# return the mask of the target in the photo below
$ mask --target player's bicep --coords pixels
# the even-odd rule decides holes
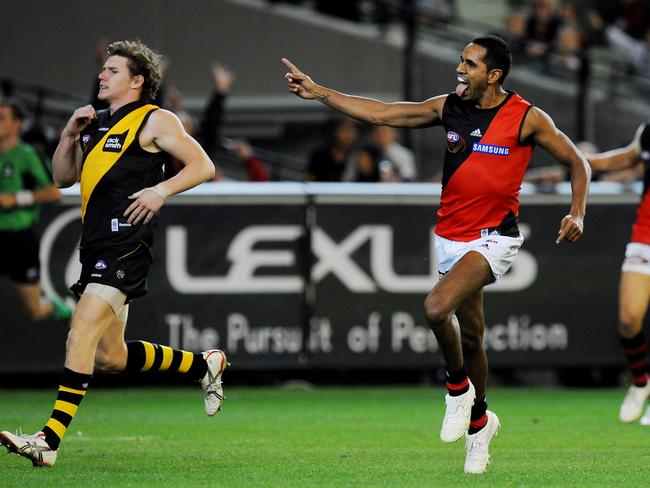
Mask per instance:
[[[145,135],[151,137],[151,141],[155,147],[164,151],[180,161],[184,164],[193,158],[205,154],[200,145],[186,132],[178,118],[170,112],[161,110],[157,110],[150,118]]]
[[[572,161],[576,158],[580,159],[582,157],[572,141],[561,131],[556,126],[552,119],[546,113],[534,106],[528,113],[522,132],[522,139],[526,140],[530,139],[536,144],[543,148],[557,160],[564,165],[570,166]]]

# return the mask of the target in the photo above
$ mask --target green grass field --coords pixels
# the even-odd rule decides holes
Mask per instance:
[[[619,424],[616,417],[623,392],[618,390],[491,389],[489,396],[490,407],[499,415],[503,427],[491,446],[492,462],[485,475],[463,475],[464,441],[445,446],[437,437],[443,410],[443,390],[420,387],[328,388],[307,391],[266,388],[228,388],[224,410],[213,419],[204,414],[200,389],[91,389],[67,435],[55,467],[36,469],[26,460],[15,455],[0,457],[0,487],[139,486],[285,487],[436,486],[540,487],[544,486],[603,487],[648,486],[650,479],[650,428]],[[0,429],[23,428],[27,433],[39,429],[47,418],[54,399],[53,391],[0,390]]]

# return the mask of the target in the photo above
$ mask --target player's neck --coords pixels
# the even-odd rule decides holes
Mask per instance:
[[[110,114],[112,115],[118,110],[128,104],[135,102],[139,100],[139,96],[135,97],[134,95],[130,97],[125,97],[111,101],[110,103],[109,110]]]
[[[6,153],[18,144],[19,139],[17,135],[15,136],[11,135],[4,138],[0,138],[0,153]]]
[[[508,95],[508,93],[502,89],[501,85],[493,85],[488,87],[483,96],[476,102],[476,107],[482,109],[490,109],[496,107],[502,103]]]

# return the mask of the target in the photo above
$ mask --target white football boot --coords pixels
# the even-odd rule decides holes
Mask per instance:
[[[484,473],[489,463],[490,456],[488,450],[489,445],[491,441],[497,434],[500,424],[498,417],[492,411],[486,411],[487,419],[486,425],[479,431],[471,435],[466,433],[466,459],[463,472],[473,474],[480,474]]]
[[[469,428],[471,411],[475,398],[475,389],[470,380],[468,391],[461,395],[457,396],[451,396],[447,393],[445,396],[446,409],[440,433],[440,437],[442,441],[448,443],[455,442],[462,438]]]
[[[643,411],[646,401],[650,395],[650,381],[648,381],[645,386],[640,387],[633,384],[629,387],[628,392],[625,397],[619,411],[619,420],[622,422],[629,423],[634,421],[640,417]]]
[[[15,453],[32,461],[34,467],[50,467],[54,465],[56,461],[58,451],[52,450],[45,440],[45,433],[39,432],[33,435],[29,435],[20,433],[16,434],[6,431],[0,433],[0,444],[4,445],[9,452]]]
[[[202,353],[204,359],[207,363],[207,372],[201,381],[201,385],[205,393],[204,401],[206,414],[213,417],[220,409],[224,398],[221,377],[223,372],[229,365],[225,353],[220,350],[215,349],[206,351]]]
[[[646,410],[645,414],[641,417],[640,421],[640,425],[645,426],[650,426],[650,404]]]

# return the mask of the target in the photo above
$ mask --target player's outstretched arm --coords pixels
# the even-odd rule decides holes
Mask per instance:
[[[153,152],[163,150],[182,162],[185,166],[175,176],[150,188],[144,188],[129,197],[135,201],[127,208],[124,215],[129,223],[137,223],[144,219],[146,225],[160,209],[168,196],[182,192],[206,181],[213,179],[215,174],[215,169],[214,165],[208,156],[198,143],[186,132],[177,116],[167,110],[159,109],[152,113],[140,135],[140,144],[146,150]]]
[[[79,143],[79,137],[81,132],[96,118],[96,113],[92,105],[86,105],[75,110],[66,125],[61,134],[59,143],[54,153],[52,161],[53,179],[56,186],[60,188],[68,187],[79,181],[81,173],[82,152]]]
[[[579,238],[583,232],[586,202],[591,174],[591,170],[587,161],[567,136],[556,127],[551,117],[538,108],[534,107],[529,110],[522,128],[522,140],[527,140],[531,138],[560,162],[570,168],[571,173],[572,203],[570,211],[562,220],[556,241],[558,244],[564,240],[572,243]]]
[[[310,100],[314,99],[360,121],[377,125],[386,125],[396,127],[420,127],[434,125],[440,121],[446,95],[438,96],[422,102],[405,102],[387,103],[374,99],[344,94],[317,84],[307,75],[301,71],[286,58],[282,58],[282,62],[290,69],[285,76],[290,92],[304,99]]]
[[[633,167],[642,162],[641,155],[641,145],[640,141],[643,130],[646,128],[644,123],[636,131],[634,138],[630,144],[624,147],[615,149],[605,152],[592,155],[588,157],[589,164],[594,171],[611,171],[624,169]]]

